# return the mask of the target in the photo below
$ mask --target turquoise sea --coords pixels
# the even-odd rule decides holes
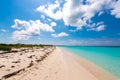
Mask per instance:
[[[115,76],[116,76],[120,78],[120,47],[100,47],[86,46],[61,46],[63,47],[60,47],[68,50],[86,59],[92,62],[98,66],[101,67],[109,72]]]

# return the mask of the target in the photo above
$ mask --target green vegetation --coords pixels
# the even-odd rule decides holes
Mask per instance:
[[[10,51],[11,49],[11,47],[9,46],[4,46],[0,45],[0,50],[6,51]]]
[[[0,50],[7,51],[9,51],[13,48],[29,48],[38,47],[42,47],[42,48],[46,46],[51,46],[53,45],[49,45],[37,44],[0,44]]]

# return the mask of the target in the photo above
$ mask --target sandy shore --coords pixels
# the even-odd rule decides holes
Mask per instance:
[[[64,50],[57,47],[58,48],[52,47],[48,47],[44,48],[38,48],[30,49],[13,53],[5,54],[0,54],[0,80],[118,80],[111,75],[105,71],[99,68],[95,65],[86,60],[75,55],[69,52]]]

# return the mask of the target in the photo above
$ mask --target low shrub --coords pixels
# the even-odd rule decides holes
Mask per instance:
[[[10,46],[6,46],[0,45],[0,50],[6,51],[10,51],[11,49],[11,47]]]

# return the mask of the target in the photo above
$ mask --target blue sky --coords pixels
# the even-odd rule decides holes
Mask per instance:
[[[30,43],[35,44],[40,43],[47,44],[76,45],[120,45],[120,9],[119,4],[120,6],[120,0],[99,0],[101,1],[95,0],[0,0],[0,43]]]

